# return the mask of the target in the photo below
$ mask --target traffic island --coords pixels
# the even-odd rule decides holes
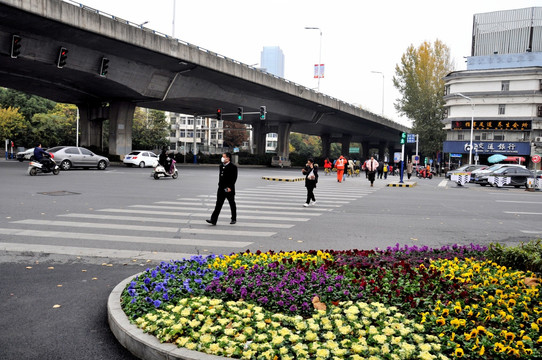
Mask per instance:
[[[264,180],[273,181],[290,182],[294,182],[303,181],[306,179],[303,177],[267,177],[263,176],[262,179]]]
[[[417,185],[417,182],[409,181],[401,183],[397,182],[389,183],[385,186],[390,187],[413,187]]]

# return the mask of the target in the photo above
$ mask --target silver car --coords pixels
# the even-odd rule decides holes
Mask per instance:
[[[110,163],[108,158],[103,156],[98,155],[83,147],[67,146],[58,146],[45,150],[54,155],[54,161],[59,165],[62,170],[68,170],[73,167],[94,168],[101,170],[105,170]]]

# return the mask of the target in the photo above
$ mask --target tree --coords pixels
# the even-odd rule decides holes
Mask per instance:
[[[238,147],[242,146],[244,142],[248,140],[248,132],[245,125],[237,122],[229,121],[224,121],[223,124],[224,134],[224,138],[223,140],[224,144],[231,148]]]
[[[18,108],[6,107],[8,108],[0,108],[0,140],[9,139],[14,140],[16,145],[20,145],[17,140],[26,127],[23,115],[19,113]]]
[[[446,136],[443,122],[445,110],[444,105],[444,77],[454,69],[451,60],[450,50],[446,45],[437,39],[433,45],[425,41],[417,49],[411,44],[401,58],[401,64],[396,65],[393,83],[402,95],[394,105],[397,111],[413,120],[413,132],[419,134],[420,153],[427,156],[432,156],[442,149],[442,144]]]
[[[134,114],[132,136],[132,148],[134,149],[149,150],[161,148],[170,144],[167,138],[169,134],[169,124],[167,123],[165,113],[162,111],[147,109],[136,107]]]
[[[322,150],[320,137],[297,133],[292,132],[290,135],[290,152],[295,152],[295,153],[304,157],[311,157],[320,156]]]
[[[10,89],[0,88],[0,107],[5,108],[10,107],[19,108],[19,111],[27,121],[30,121],[35,114],[40,113],[47,113],[54,108],[56,103],[54,102],[38,96],[26,94],[25,93]]]

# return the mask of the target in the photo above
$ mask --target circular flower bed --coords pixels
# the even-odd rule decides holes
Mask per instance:
[[[540,358],[542,354],[542,303],[538,287],[527,285],[524,279],[534,277],[530,272],[514,271],[485,258],[486,248],[472,245],[445,247],[437,249],[398,246],[384,250],[372,250],[240,253],[228,255],[197,256],[180,261],[165,262],[135,277],[125,289],[121,298],[123,309],[132,322],[161,341],[174,343],[181,347],[216,355],[245,359],[450,359],[455,358],[480,359]]]

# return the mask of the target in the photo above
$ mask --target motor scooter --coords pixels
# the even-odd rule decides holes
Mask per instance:
[[[429,171],[425,168],[421,168],[417,173],[417,177],[419,178],[423,178],[432,179],[433,175],[431,171]]]
[[[43,164],[37,161],[31,161],[27,170],[27,173],[31,176],[35,176],[38,172],[47,173],[51,172],[55,175],[58,175],[60,172],[60,168],[53,159],[54,155],[49,153],[50,156],[45,158]]]
[[[151,174],[151,176],[153,176],[155,180],[157,180],[161,177],[170,177],[174,179],[178,179],[178,171],[176,167],[176,161],[172,158],[171,161],[170,171],[166,171],[164,167],[160,164],[157,165]]]

